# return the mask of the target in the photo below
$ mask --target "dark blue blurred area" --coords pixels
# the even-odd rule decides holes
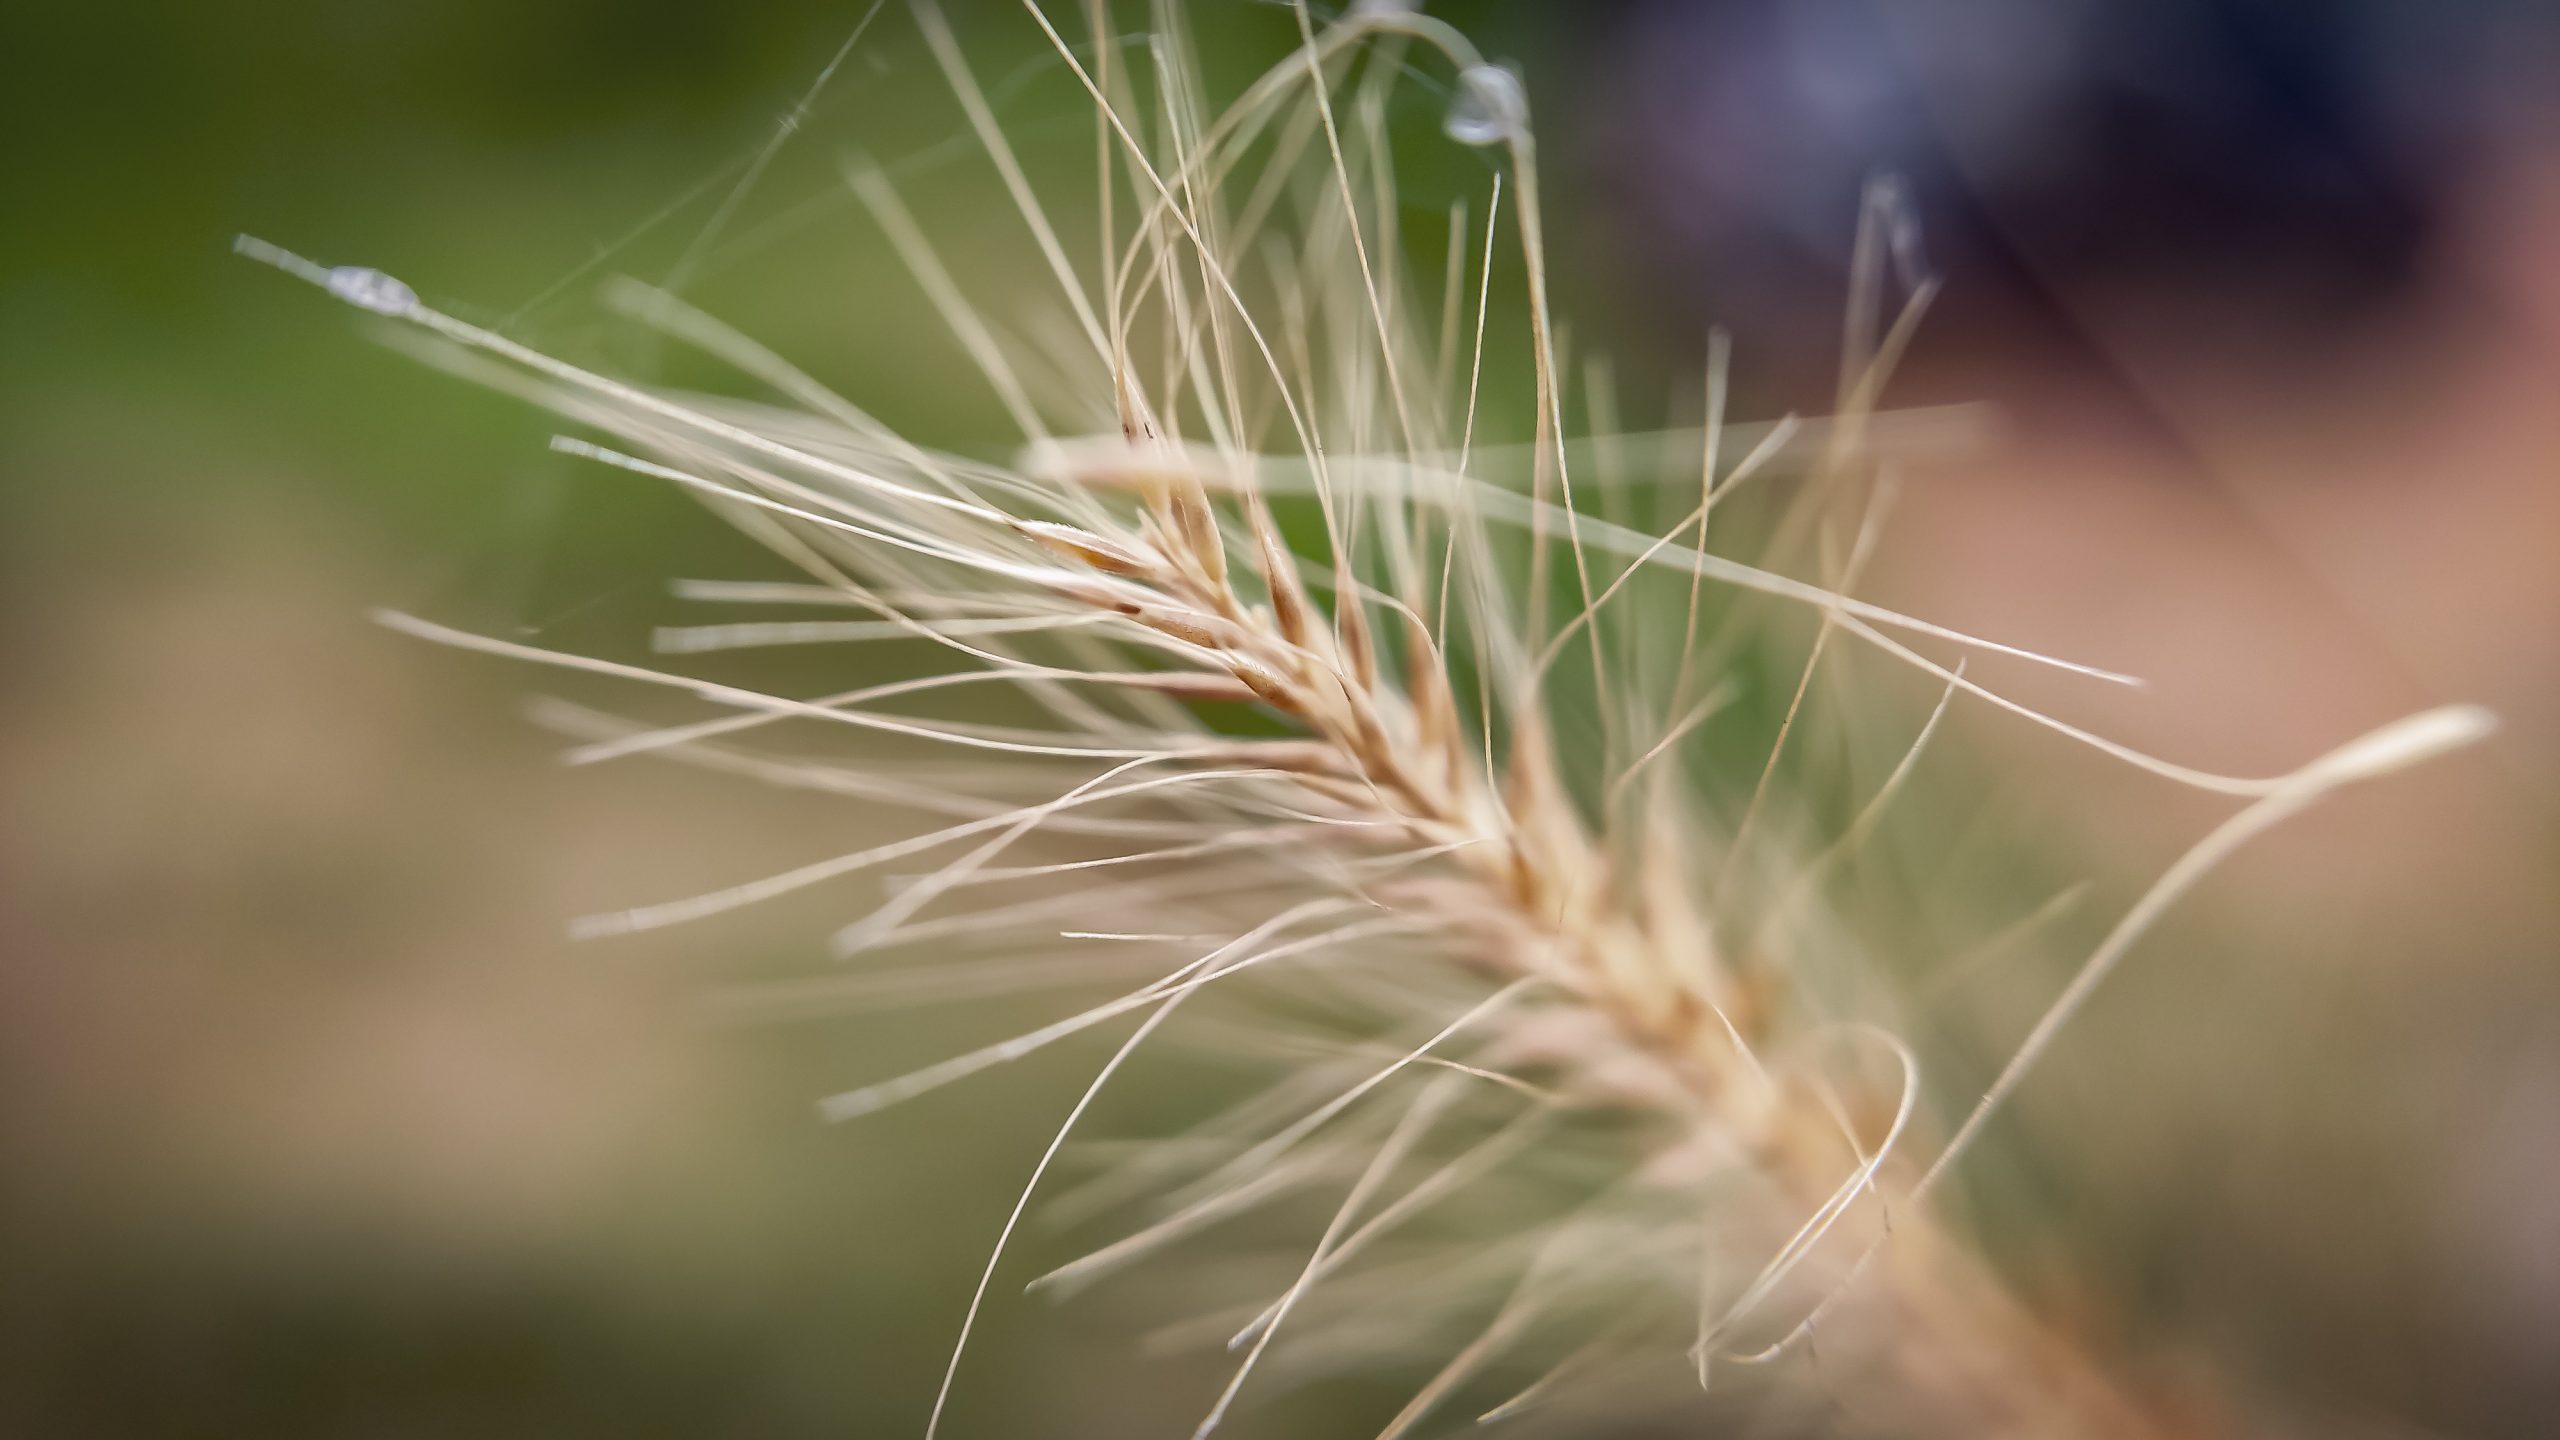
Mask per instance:
[[[2560,73],[2560,8],[2528,0],[2449,4],[2370,0],[2311,6],[2275,0],[1826,0],[1635,0],[1584,9],[1588,76],[1565,115],[1616,239],[1633,251],[1649,306],[1675,294],[1696,324],[1721,323],[1783,370],[1790,401],[1825,372],[1862,181],[1880,171],[1904,178],[1958,304],[1996,313],[2046,360],[2103,366],[2103,341],[2077,332],[2075,298],[2092,288],[2160,284],[2210,288],[2238,324],[2305,339],[2354,323],[2407,286],[2436,227],[2482,157],[2523,139],[2549,140]]]

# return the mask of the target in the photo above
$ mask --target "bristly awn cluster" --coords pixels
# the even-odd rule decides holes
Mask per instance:
[[[2428,711],[2276,777],[2222,776],[2146,754],[2009,697],[1982,669],[2039,663],[2105,682],[2126,678],[1939,626],[1851,595],[1894,492],[1883,380],[1932,291],[1905,208],[1878,190],[1840,415],[1749,430],[1724,420],[1722,361],[1708,379],[1705,422],[1636,464],[1601,415],[1607,387],[1569,375],[1551,304],[1528,92],[1449,25],[1403,5],[1363,4],[1323,26],[1299,4],[1299,43],[1220,108],[1202,94],[1186,7],[1166,0],[1129,36],[1093,5],[1079,45],[1035,2],[1026,16],[1092,107],[1094,166],[1062,179],[1017,156],[944,18],[914,16],[1016,216],[1024,261],[1053,279],[1059,326],[998,323],[879,168],[854,167],[847,183],[884,234],[923,294],[1015,429],[963,453],[921,446],[664,288],[616,287],[634,319],[725,364],[769,398],[708,401],[602,375],[438,310],[380,271],[324,267],[246,237],[239,250],[406,329],[457,369],[548,406],[581,432],[562,452],[681,487],[798,574],[692,587],[694,598],[788,615],[670,632],[666,651],[921,639],[950,668],[889,674],[852,659],[836,693],[788,697],[386,616],[413,636],[691,695],[703,717],[659,727],[554,706],[585,763],[643,754],[847,796],[912,822],[899,838],[585,922],[593,935],[661,927],[861,876],[895,878],[834,940],[875,994],[1102,990],[1037,1030],[824,1100],[829,1118],[854,1118],[1108,1026],[1125,1032],[1041,1153],[977,1284],[925,1433],[961,1403],[966,1341],[1017,1231],[1098,1093],[1149,1043],[1180,1036],[1261,1069],[1262,1089],[1185,1134],[1115,1155],[1061,1198],[1077,1209],[1140,1208],[1125,1236],[1032,1282],[1060,1294],[1258,1213],[1307,1216],[1294,1250],[1241,1246],[1204,1272],[1197,1337],[1236,1356],[1197,1431],[1209,1434],[1267,1362],[1302,1376],[1429,1356],[1434,1371],[1380,1433],[1401,1436],[1498,1379],[1475,1415],[1623,1401],[1623,1375],[1714,1383],[1716,1362],[1771,1362],[1833,1335],[1900,1412],[1943,1434],[2154,1434],[2144,1412],[2011,1301],[1927,1204],[1949,1168],[2161,911],[2245,840],[2335,790],[2470,743],[2489,726],[2476,709]],[[1956,1094],[1921,1072],[1880,943],[1828,899],[1959,696],[2187,786],[2245,801],[2126,912],[1985,1089]],[[1786,746],[1816,668],[1853,649],[1929,676],[1939,704],[1847,829],[1825,836],[1793,809],[1776,755],[1731,787],[1699,783],[1696,748],[1735,694],[1735,660],[1795,616],[1819,627],[1777,739]],[[1390,145],[1392,100],[1415,83],[1439,89],[1446,139],[1492,158],[1482,213],[1453,206],[1437,284],[1413,267]],[[1489,444],[1481,385],[1489,355],[1533,378],[1526,444]],[[1742,493],[1775,515],[1764,565],[1709,551],[1710,519]],[[852,734],[856,759],[819,762],[752,743],[784,724]],[[1095,189],[1093,244],[1069,241],[1040,198],[1069,182]],[[1517,266],[1525,325],[1495,319],[1495,274]],[[1071,378],[1015,336],[1067,336]],[[955,702],[994,686],[1016,698],[1001,714]],[[1911,299],[1885,315],[1889,269]]]

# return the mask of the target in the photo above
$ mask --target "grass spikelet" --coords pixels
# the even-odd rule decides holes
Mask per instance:
[[[1307,1218],[1291,1253],[1228,1249],[1235,1283],[1190,1330],[1234,1353],[1199,1435],[1270,1378],[1428,1356],[1429,1378],[1379,1433],[1625,1398],[1625,1375],[1707,1386],[1841,1337],[1823,1386],[1876,1386],[1946,1434],[2148,1434],[2143,1411],[2004,1296],[1928,1203],[1951,1167],[2160,912],[2232,849],[2331,792],[2478,738],[2478,711],[2430,711],[2278,777],[2221,776],[2140,752],[2012,699],[1982,673],[2045,664],[2101,684],[2127,678],[1886,610],[1849,593],[1884,521],[1897,439],[1929,419],[1875,412],[1885,374],[1930,294],[1889,189],[1872,196],[1838,417],[1746,430],[1723,421],[1719,354],[1703,428],[1656,438],[1566,435],[1573,414],[1611,414],[1603,366],[1572,404],[1547,278],[1534,139],[1522,84],[1441,21],[1368,3],[1322,26],[1298,5],[1299,42],[1220,110],[1206,109],[1179,4],[1080,47],[1035,2],[1024,13],[1093,107],[1100,248],[1073,250],[938,13],[918,9],[921,36],[1018,216],[1025,263],[1049,274],[1071,368],[1016,343],[1035,317],[985,315],[878,167],[847,178],[1016,430],[962,455],[917,445],[670,294],[620,287],[625,312],[782,396],[784,405],[675,395],[582,368],[424,304],[400,282],[243,241],[241,249],[386,319],[438,361],[546,404],[585,433],[561,451],[682,488],[771,546],[802,578],[696,584],[694,599],[842,614],[669,630],[662,652],[924,639],[957,668],[915,677],[848,662],[849,689],[802,700],[385,616],[423,639],[687,693],[713,713],[665,728],[551,707],[582,763],[646,754],[848,795],[924,818],[900,839],[584,922],[583,934],[653,930],[870,873],[882,897],[835,937],[858,970],[764,1002],[773,1007],[1110,987],[1039,1029],[823,1100],[827,1118],[853,1119],[1100,1029],[1122,1034],[1035,1163],[977,1283],[926,1433],[967,1400],[967,1335],[1012,1264],[1008,1246],[1102,1087],[1164,1037],[1257,1069],[1265,1088],[1185,1134],[1123,1151],[1062,1199],[1085,1210],[1135,1198],[1155,1207],[1123,1237],[1034,1281],[1059,1294],[1263,1211]],[[1963,1095],[1922,1073],[1888,969],[1828,892],[1959,698],[2056,732],[2170,781],[2244,801],[2125,914],[1986,1089]],[[1707,774],[1703,749],[1749,650],[1807,620],[1817,631],[1776,734],[1786,748],[1844,651],[1925,676],[1938,704],[1845,829],[1821,835],[1775,750],[1737,775]],[[1414,94],[1446,107],[1446,142],[1486,156],[1482,201],[1453,206],[1443,277],[1409,265],[1385,118]],[[835,766],[760,753],[757,733],[783,724],[860,730],[873,758]],[[1527,443],[1488,441],[1487,372],[1528,377]],[[1769,568],[1709,550],[1733,505],[1758,505]],[[1002,707],[930,707],[941,691],[1008,694]]]

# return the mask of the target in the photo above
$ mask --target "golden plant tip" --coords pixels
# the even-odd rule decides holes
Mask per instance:
[[[1162,557],[1153,550],[1062,523],[1031,520],[1013,520],[1014,528],[1053,549],[1103,572],[1124,578],[1145,580],[1160,577],[1165,569]]]
[[[1289,682],[1258,660],[1245,655],[1230,655],[1226,660],[1237,680],[1249,689],[1253,695],[1283,711],[1295,711],[1299,706],[1299,702]]]

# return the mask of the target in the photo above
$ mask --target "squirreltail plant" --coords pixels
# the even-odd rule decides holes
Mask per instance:
[[[240,248],[392,321],[458,368],[533,397],[616,445],[562,437],[558,449],[683,487],[804,573],[802,580],[694,586],[698,598],[852,612],[671,632],[667,649],[921,638],[960,663],[798,700],[384,616],[429,640],[691,692],[718,713],[669,729],[556,710],[584,761],[654,753],[928,818],[916,834],[724,889],[592,919],[590,934],[666,927],[858,874],[930,862],[836,936],[843,957],[920,952],[889,984],[947,995],[1112,984],[1114,993],[1022,1036],[823,1101],[826,1116],[849,1120],[1104,1027],[1122,1035],[1031,1170],[969,1303],[925,1433],[965,1400],[966,1343],[1022,1219],[1098,1093],[1149,1040],[1190,1032],[1219,1064],[1260,1066],[1265,1087],[1190,1133],[1113,1151],[1078,1203],[1154,1197],[1143,1227],[1032,1282],[1059,1292],[1261,1210],[1324,1202],[1286,1258],[1235,1249],[1243,1304],[1194,1328],[1236,1356],[1197,1431],[1212,1432],[1269,1358],[1301,1374],[1436,1353],[1441,1367],[1380,1433],[1401,1436],[1469,1392],[1481,1417],[1624,1402],[1611,1374],[1716,1376],[1824,1347],[1823,1393],[1868,1383],[1895,1397],[1895,1425],[1954,1434],[2145,1434],[2153,1422],[2015,1305],[1933,1214],[1932,1195],[2069,1020],[2160,914],[2238,845],[2332,791],[2473,741],[2489,721],[2468,707],[2419,714],[2270,779],[2212,774],[2153,757],[2028,707],[1967,672],[1968,657],[2123,680],[1861,602],[1849,593],[1892,493],[1876,391],[1928,298],[1885,190],[1873,196],[1839,415],[1823,425],[1726,426],[1717,367],[1700,427],[1648,470],[1605,434],[1568,444],[1567,372],[1549,303],[1535,148],[1522,84],[1446,24],[1393,4],[1362,4],[1320,28],[1299,4],[1300,45],[1218,111],[1203,102],[1181,5],[1160,0],[1135,42],[1092,6],[1087,46],[1025,7],[1094,112],[1100,230],[1091,254],[1060,234],[941,16],[915,17],[1056,290],[1058,325],[983,313],[876,167],[847,178],[1019,429],[969,456],[925,449],[668,292],[618,287],[628,312],[769,388],[785,405],[678,395],[592,373],[434,309],[378,271],[322,267],[253,240]],[[2235,804],[2108,932],[1986,1088],[1951,1094],[1922,1075],[1879,942],[1826,900],[1829,876],[1869,835],[1950,703],[1961,696]],[[1938,707],[1845,830],[1818,835],[1775,763],[1702,780],[1694,744],[1735,690],[1735,660],[1792,610],[1815,630],[1776,743],[1783,748],[1825,652],[1856,647],[1930,677]],[[1411,274],[1386,132],[1391,94],[1416,83],[1436,95],[1448,141],[1489,157],[1483,205],[1454,208],[1439,285]],[[1712,554],[1709,521],[1743,487],[1776,490],[1771,557],[1819,536],[1820,583]],[[1535,379],[1527,444],[1479,443],[1479,378],[1507,346]],[[872,760],[822,765],[733,747],[782,721],[865,731]],[[990,685],[1011,695],[1007,723],[919,714],[897,702]],[[1494,274],[1517,258],[1527,321],[1489,334]],[[1896,270],[1909,299],[1886,324],[1875,299]],[[1604,386],[1578,406],[1605,430]],[[1635,494],[1668,523],[1637,528]]]

